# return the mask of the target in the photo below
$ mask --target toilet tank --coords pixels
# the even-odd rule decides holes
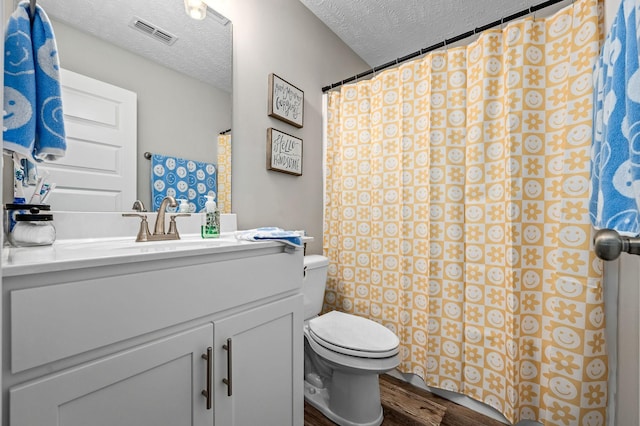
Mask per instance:
[[[302,288],[302,292],[304,297],[304,315],[305,320],[309,319],[319,314],[322,309],[326,284],[328,264],[328,258],[320,255],[309,255],[304,257],[304,279]]]

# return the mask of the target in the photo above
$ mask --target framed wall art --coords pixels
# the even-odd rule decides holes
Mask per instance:
[[[273,73],[269,75],[269,88],[268,115],[290,124],[299,128],[303,128],[304,104],[304,92]]]
[[[302,175],[303,147],[303,140],[288,134],[272,128],[267,128],[267,169],[270,170],[300,176]]]

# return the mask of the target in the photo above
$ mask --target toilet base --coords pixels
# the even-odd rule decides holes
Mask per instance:
[[[383,420],[383,411],[380,401],[378,375],[376,374],[357,377],[356,382],[361,381],[354,386],[362,386],[370,391],[362,393],[351,393],[351,397],[347,398],[336,398],[338,402],[338,407],[332,407],[328,389],[324,388],[319,388],[305,380],[304,385],[304,399],[328,418],[340,426],[380,426]],[[332,382],[329,386],[333,386],[335,392],[338,388],[347,393],[353,390],[344,387],[345,383],[341,378],[339,372],[334,371]],[[352,419],[348,419],[337,413],[333,410],[349,410],[353,416],[359,417],[356,422]],[[353,382],[354,375],[348,375],[351,383]],[[354,395],[357,400],[353,401]]]

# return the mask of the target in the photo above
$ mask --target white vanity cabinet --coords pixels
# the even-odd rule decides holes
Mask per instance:
[[[303,422],[303,349],[302,250],[287,250],[279,243],[259,244],[216,250],[155,255],[117,262],[31,274],[6,274],[3,278],[3,425],[20,426],[130,425],[301,426]]]

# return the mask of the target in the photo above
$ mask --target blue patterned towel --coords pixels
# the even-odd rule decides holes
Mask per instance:
[[[20,4],[11,16],[7,25],[5,37],[4,86],[4,129],[3,134],[5,151],[14,152],[25,158],[31,158],[35,141],[35,108],[36,100],[35,69],[31,39],[30,23],[27,4]]]
[[[286,231],[280,228],[274,227],[262,227],[260,228],[236,232],[236,239],[250,241],[265,241],[267,240],[283,242],[283,243],[297,247],[302,247],[302,240],[299,232],[293,231]]]
[[[58,159],[65,155],[66,146],[59,75],[59,66],[56,43],[52,27],[46,14],[40,6],[36,5],[32,25],[29,18],[29,1],[22,1],[10,17],[5,35],[4,114],[4,125],[3,134],[5,151],[17,153],[19,157],[37,161]]]
[[[637,37],[635,4],[638,0],[623,0],[594,69],[594,115],[592,148],[590,216],[595,229],[608,228],[613,229],[626,236],[635,236],[640,234],[640,210],[638,206],[640,199],[640,72],[638,64],[639,47]]]
[[[217,203],[217,172],[215,164],[189,160],[181,158],[154,154],[151,159],[152,163],[151,179],[153,210],[157,210],[165,196],[169,195],[175,198],[188,200],[191,212],[203,211],[206,200],[205,195],[211,195]],[[172,207],[170,211],[176,211]]]

